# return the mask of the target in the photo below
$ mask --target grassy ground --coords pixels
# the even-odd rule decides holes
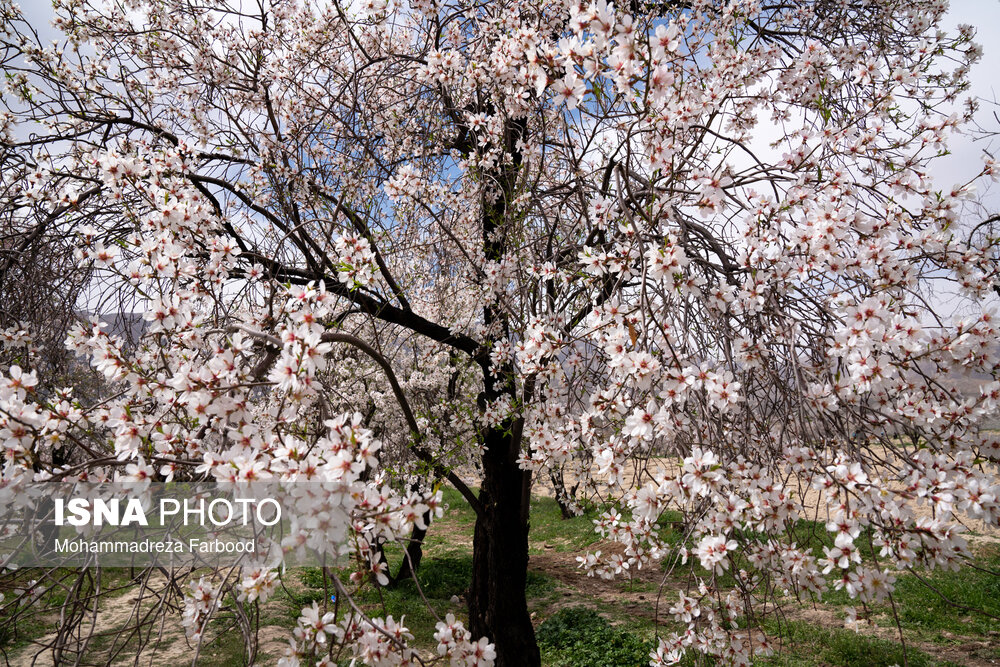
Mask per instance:
[[[646,664],[656,636],[655,613],[659,595],[661,619],[680,582],[659,571],[645,570],[611,582],[587,577],[577,567],[575,557],[588,548],[602,548],[592,530],[592,514],[564,521],[554,500],[534,497],[531,511],[530,558],[527,597],[545,664],[554,667],[627,667]],[[981,609],[1000,618],[1000,551],[995,544],[980,546],[977,567],[954,572],[918,573],[934,590],[911,574],[899,572],[894,600],[906,647],[906,665],[916,667],[1000,664],[1000,621],[962,607]],[[765,627],[780,646],[780,652],[755,664],[770,667],[886,667],[904,664],[904,651],[891,607],[887,604],[864,608],[841,592],[831,591],[822,603],[782,601],[782,613]],[[436,621],[449,613],[465,619],[465,598],[472,571],[471,551],[474,517],[457,493],[445,492],[450,512],[433,524],[425,542],[424,559],[416,577],[431,609],[427,608],[412,581],[361,595],[357,601],[370,615],[404,617],[419,650],[430,653],[436,644],[432,637]],[[260,651],[256,665],[275,664],[303,606],[326,600],[331,591],[320,569],[304,568],[287,572],[283,587],[260,609]],[[247,664],[240,634],[223,613],[206,634],[198,663],[218,667]],[[58,618],[47,612],[19,626],[18,635],[0,638],[0,647],[15,665],[25,655],[30,641],[51,632]],[[802,521],[795,528],[797,542],[820,551],[831,540],[822,525]],[[193,655],[177,624],[163,632],[162,645]],[[96,641],[94,657],[123,642],[112,632]],[[849,607],[856,607],[861,620],[856,631],[844,627]],[[662,526],[667,539],[681,539],[671,528],[673,517],[666,517]],[[394,570],[401,554],[391,551],[387,553]],[[122,573],[110,575],[118,583],[128,583]],[[677,628],[660,624],[661,634]]]
[[[528,600],[546,665],[603,667],[646,663],[656,635],[655,604],[664,573],[643,572],[609,582],[587,577],[576,567],[575,556],[588,547],[599,548],[589,515],[563,521],[555,501],[549,498],[532,499]],[[906,646],[906,662],[912,666],[1000,665],[1000,622],[982,614],[956,608],[945,599],[1000,617],[1000,558],[1000,549],[987,546],[980,548],[979,570],[967,567],[958,572],[919,573],[937,592],[910,574],[898,573],[895,600]],[[903,649],[889,604],[864,608],[839,591],[831,591],[822,604],[787,602],[783,608],[783,620],[771,623],[767,629],[781,643],[780,653],[757,664],[804,667],[826,665],[872,667],[904,664]],[[464,616],[464,599],[452,603],[452,595],[461,598],[467,588],[471,571],[471,546],[474,518],[457,494],[449,493],[446,499],[453,509],[431,528],[418,578],[436,613]],[[413,598],[417,597],[411,585],[384,594],[382,610],[373,600],[365,600],[378,613],[406,614],[418,645],[431,646],[434,620]],[[795,539],[821,555],[823,546],[832,546],[832,538],[822,525],[802,520],[795,528]],[[857,631],[844,628],[848,607],[856,607],[860,618]],[[671,580],[663,588],[663,595],[673,597]],[[677,517],[667,516],[663,522],[665,532]]]

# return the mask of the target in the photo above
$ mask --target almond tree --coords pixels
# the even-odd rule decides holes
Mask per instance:
[[[45,374],[54,379],[65,375],[70,354],[65,350],[64,339],[73,318],[73,310],[88,276],[87,268],[78,265],[74,257],[74,241],[46,231],[53,218],[49,208],[26,201],[18,195],[25,177],[31,169],[19,159],[22,155],[5,151],[0,164],[0,185],[6,205],[0,212],[0,307],[0,332],[13,343],[15,336],[22,344],[10,346],[0,360],[5,368],[15,363],[27,364],[26,347],[34,348],[31,357],[45,362]]]
[[[337,479],[345,482],[344,528],[320,539],[360,559],[360,574],[387,581],[377,544],[406,538],[440,502],[419,476],[448,480],[477,515],[467,628],[452,617],[438,623],[439,655],[471,664],[539,664],[525,599],[532,479],[572,470],[582,491],[610,503],[596,529],[623,548],[579,557],[587,573],[606,577],[661,561],[702,568],[662,619],[686,623],[687,632],[662,637],[652,664],[671,664],[692,650],[738,665],[772,649],[760,626],[782,595],[821,595],[830,582],[865,603],[891,595],[891,571],[920,563],[952,567],[969,554],[956,522],[961,514],[996,525],[998,441],[979,427],[997,408],[994,238],[956,233],[968,184],[934,184],[927,168],[973,111],[962,99],[969,65],[981,55],[969,27],[952,36],[939,30],[944,1],[662,3],[496,2],[327,3],[57,0],[54,24],[66,37],[49,47],[4,3],[4,150],[32,167],[3,206],[44,205],[44,229],[77,236],[79,259],[96,273],[89,290],[144,311],[149,329],[133,351],[93,324],[76,327],[67,343],[123,390],[112,402],[63,408],[33,397],[34,376],[12,367],[0,391],[7,485],[29,478],[88,476]],[[307,607],[285,661],[300,665],[347,650],[366,663],[419,661],[399,621]],[[273,587],[274,572],[259,563],[239,583],[191,582],[185,624],[197,639],[227,589],[252,603]],[[414,474],[393,488],[380,472],[380,448],[364,416],[371,408],[385,424],[379,438],[405,452]],[[837,540],[821,559],[796,544],[792,528],[799,517],[825,520]],[[373,402],[357,395],[356,378],[329,365],[346,348],[383,388]],[[81,450],[82,462],[34,471],[46,445],[68,438]],[[656,523],[667,509],[683,511],[682,543],[666,542]],[[428,387],[450,387],[445,400],[410,404],[423,376]],[[454,467],[470,455],[482,469],[478,492]],[[856,538],[868,529],[880,551],[863,566]],[[963,304],[960,319],[941,316],[944,293]],[[972,396],[960,392],[963,373],[983,386]]]

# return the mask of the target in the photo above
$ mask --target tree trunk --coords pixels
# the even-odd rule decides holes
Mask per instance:
[[[540,665],[540,655],[527,607],[525,593],[528,559],[528,509],[530,497],[530,473],[521,470],[516,462],[522,445],[523,417],[508,420],[486,431],[482,458],[483,474],[473,545],[473,571],[469,594],[469,628],[473,637],[487,636],[495,645],[497,667],[536,667]],[[483,251],[486,259],[499,262],[505,258],[509,237],[513,234],[507,208],[515,196],[517,176],[522,162],[520,140],[527,135],[526,118],[506,120],[502,141],[503,150],[511,156],[511,161],[490,171],[489,178],[495,185],[483,192]],[[509,361],[500,368],[492,368],[487,355],[482,361],[484,390],[480,397],[482,407],[504,395],[512,399],[511,404],[529,401],[532,390],[529,382],[523,388],[523,396],[517,396],[514,367]],[[511,340],[509,314],[498,304],[489,299],[484,305],[483,313],[486,330],[493,341]]]
[[[560,509],[562,518],[565,519],[570,519],[576,516],[574,509],[575,496],[579,483],[575,484],[569,489],[566,488],[563,472],[561,468],[558,471],[554,470],[550,470],[550,479],[553,485],[555,499]]]
[[[418,570],[422,557],[422,543],[428,530],[420,528],[415,525],[412,530],[399,570],[390,581],[390,586],[394,587],[412,577]],[[429,525],[431,518],[429,511],[424,517],[425,523]]]
[[[540,665],[540,654],[527,608],[525,592],[528,560],[528,521],[526,485],[529,479],[516,463],[520,442],[521,424],[517,423],[511,430],[492,429],[487,433],[483,458],[483,478],[480,496],[482,512],[476,521],[473,550],[473,570],[469,596],[469,628],[473,637],[486,636],[496,645],[497,667],[532,667]]]

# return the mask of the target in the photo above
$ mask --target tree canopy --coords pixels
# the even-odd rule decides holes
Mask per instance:
[[[539,664],[525,601],[528,499],[533,484],[552,484],[567,515],[589,501],[604,508],[595,530],[621,548],[580,555],[581,567],[602,578],[647,567],[691,568],[691,586],[661,609],[662,621],[687,630],[664,632],[650,664],[674,664],[688,651],[743,665],[773,648],[762,626],[780,594],[820,595],[831,585],[867,602],[891,595],[893,572],[918,563],[951,568],[969,555],[960,521],[1000,522],[996,476],[1000,439],[982,427],[999,409],[996,240],[961,217],[973,184],[935,183],[929,169],[975,110],[964,98],[969,67],[981,56],[971,28],[941,30],[946,3],[938,0],[591,3],[560,0],[302,2],[210,0],[55,0],[54,25],[64,36],[48,45],[8,0],[1,1],[3,62],[0,294],[12,294],[20,273],[49,285],[29,247],[73,248],[86,285],[62,296],[79,313],[141,313],[146,325],[133,342],[84,317],[69,330],[66,345],[104,378],[102,395],[78,397],[22,341],[45,322],[3,307],[7,368],[0,377],[0,439],[4,446],[3,488],[52,479],[339,481],[345,510],[338,527],[302,525],[300,538],[356,561],[353,587],[388,583],[384,544],[415,545],[441,506],[440,483],[454,485],[477,514],[468,623],[447,618],[438,625],[439,657],[414,654],[399,619],[365,617],[357,607],[306,607],[282,664],[313,665],[352,654],[367,664]],[[197,641],[223,595],[253,605],[278,585],[277,564],[248,562],[237,578],[200,577],[186,588],[184,624]],[[797,518],[824,520],[835,541],[820,559],[794,542]],[[667,510],[682,512],[684,542],[665,541],[659,521]],[[858,536],[865,530],[879,547],[875,565],[861,563]],[[980,176],[996,176],[985,156]]]

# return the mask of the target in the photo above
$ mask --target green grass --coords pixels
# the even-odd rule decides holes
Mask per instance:
[[[940,570],[917,570],[918,575],[907,573],[897,574],[893,597],[895,601],[900,624],[904,630],[912,631],[922,640],[948,643],[954,641],[954,636],[981,636],[996,632],[1000,622],[989,616],[1000,617],[1000,576],[992,573],[1000,571],[1000,553],[994,552],[980,557],[973,565],[964,567],[957,572]],[[869,606],[870,619],[883,627],[896,626],[891,607],[888,603]],[[844,590],[837,591],[832,589],[822,596],[822,602],[828,605],[857,607],[862,613],[862,606],[858,600],[851,600]]]
[[[863,635],[839,628],[828,629],[801,623],[782,625],[784,651],[761,665],[883,665],[902,664],[902,646],[897,642]],[[987,617],[958,612],[910,575],[898,575],[896,598],[903,627],[914,641],[935,640],[923,630],[946,631],[963,635],[985,636],[997,625]],[[529,541],[530,553],[583,551],[600,538],[593,530],[592,520],[601,510],[592,507],[582,516],[564,520],[553,498],[532,498]],[[445,496],[450,508],[444,520],[431,527],[424,553],[437,555],[455,583],[444,590],[456,590],[471,570],[470,546],[475,516],[458,493],[446,489]],[[947,597],[966,606],[981,608],[1000,617],[1000,577],[966,568],[959,573],[935,572],[926,578]],[[597,607],[604,621],[626,625],[637,642],[649,641],[656,629],[652,620],[638,613],[636,602],[610,602],[589,598],[585,602]],[[802,547],[821,557],[823,547],[832,547],[834,535],[826,530],[825,522],[801,519],[790,528],[790,538]],[[548,584],[548,590],[532,589],[529,577],[529,607],[542,615],[543,626],[550,621],[544,615],[553,602],[574,604],[581,600],[579,591]],[[660,517],[661,535],[668,543],[679,544],[683,537],[680,513],[667,511]],[[617,583],[618,591],[654,594],[658,586],[648,582],[623,578]],[[567,657],[566,648],[543,647],[543,664],[562,665],[577,664]],[[832,586],[822,603],[861,607],[857,600],[850,600],[844,591],[835,591]],[[911,646],[908,655],[909,665],[940,665],[931,656]],[[433,560],[425,560],[419,579],[433,591],[440,585],[435,569],[423,570]],[[873,609],[873,616],[882,625],[893,625],[890,609],[884,606]],[[869,533],[859,537],[863,560],[871,563],[873,555]],[[986,570],[1000,570],[1000,558],[979,562]],[[464,543],[449,542],[448,535],[460,535]],[[586,650],[575,654],[580,660]]]
[[[644,581],[639,579],[625,577],[619,580],[618,587],[620,591],[630,593],[656,593],[660,587],[658,583]]]
[[[564,520],[558,505],[554,498],[532,496],[529,514],[529,553],[540,553],[546,550],[546,546],[557,552],[572,552],[584,550],[588,546],[598,541],[600,537],[594,530],[593,521],[603,509],[587,505],[584,514]],[[475,514],[463,497],[453,489],[445,486],[443,493],[448,509],[444,517],[433,524],[424,543],[424,553],[471,552],[471,541],[474,534]],[[679,513],[669,513],[679,518]]]
[[[475,513],[466,500],[459,492],[450,486],[443,486],[441,489],[444,501],[448,508],[444,516],[450,520],[459,523],[474,524],[475,518]],[[478,489],[473,487],[472,491],[478,494]]]
[[[1000,571],[1000,555],[995,555],[981,560],[976,564],[987,573],[967,566],[957,572],[945,571],[921,572],[919,576],[937,591],[931,589],[916,576],[909,574],[898,576],[894,595],[899,609],[900,622],[905,629],[943,631],[961,635],[985,635],[1000,628],[1000,621],[978,612],[955,607],[946,600],[977,610],[982,610],[995,617],[1000,617],[1000,576],[990,573]]]
[[[433,522],[425,538],[423,545],[423,553],[439,555],[445,554],[460,555],[471,552],[471,546],[474,534],[475,514],[461,494],[450,487],[443,487],[442,491],[445,504],[447,508],[443,517]],[[390,554],[390,562],[393,562]]]
[[[754,661],[756,665],[771,667],[819,667],[829,665],[841,667],[887,667],[904,664],[904,650],[900,643],[856,633],[845,629],[830,629],[802,621],[795,621],[783,624],[769,623],[766,628],[772,636],[780,638],[783,649],[771,656]],[[930,655],[909,645],[906,650],[906,663],[910,667],[951,667],[951,663],[937,661]]]
[[[249,664],[246,659],[243,635],[236,629],[231,629],[221,633],[201,648],[198,661],[198,667],[245,667]]]
[[[554,498],[533,497],[530,509],[529,553],[540,553],[545,550],[546,545],[558,552],[567,552],[580,551],[599,540],[600,536],[594,530],[593,520],[599,514],[598,510],[591,508],[582,515],[563,520],[560,508]]]
[[[659,582],[625,576],[598,589],[562,575],[572,569],[572,558],[564,554],[585,551],[600,539],[591,522],[603,509],[590,507],[584,515],[564,520],[554,499],[534,497],[530,512],[530,557],[526,596],[535,624],[544,665],[555,667],[626,667],[646,664],[657,635],[683,629],[666,617],[662,604],[659,624],[651,617]],[[401,617],[414,636],[413,646],[426,655],[434,653],[433,626],[449,612],[466,622],[465,600],[471,580],[475,514],[458,493],[445,487],[444,499],[450,510],[429,528],[417,580],[433,611],[429,610],[411,579],[385,590],[367,585],[354,599],[369,615]],[[988,616],[954,608],[910,573],[897,574],[895,601],[908,646],[908,664],[913,667],[949,667],[926,651],[938,651],[934,644],[967,644],[970,640],[987,642],[974,655],[988,661],[1000,658],[996,630],[1000,623]],[[781,648],[778,654],[754,662],[763,667],[885,667],[903,663],[902,645],[884,630],[881,638],[804,621],[770,622],[765,628]],[[1000,549],[982,555],[976,564],[986,572],[964,566],[960,572],[920,572],[921,576],[950,600],[1000,617],[1000,560]],[[321,568],[302,568],[286,572],[285,583],[260,610],[260,625],[292,629],[303,608],[315,601],[331,610],[330,587]],[[198,663],[215,667],[245,664],[243,638],[225,612],[213,624]],[[16,656],[27,642],[52,630],[57,619],[54,613],[65,594],[54,588],[43,598],[45,605],[19,625],[17,636],[0,637],[0,647]],[[790,527],[790,538],[819,556],[834,540],[823,523],[801,520]],[[670,544],[679,545],[683,539],[682,515],[668,510],[660,519],[660,536]],[[819,604],[826,610],[842,614],[845,606],[855,606],[863,616],[862,604],[832,589]],[[102,588],[119,587],[122,594],[129,588],[128,570],[102,572]],[[884,604],[869,608],[869,620],[884,627],[895,625],[890,608]],[[393,543],[385,549],[393,573],[402,561],[402,549]],[[683,665],[709,665],[714,663],[692,653],[684,658]],[[107,651],[114,638],[99,637],[92,649]],[[351,591],[348,569],[336,571]],[[273,664],[277,657],[259,655],[258,664]],[[862,535],[862,553],[868,562],[872,556]],[[674,576],[667,584],[668,590],[684,583]],[[734,583],[729,575],[722,577],[721,585]],[[695,575],[708,575],[695,563]],[[666,600],[677,594],[665,589]]]
[[[471,583],[472,571],[472,555],[460,556],[425,556],[417,572],[417,579],[421,590],[437,616],[443,619],[448,612],[463,620],[466,613],[464,598]],[[368,586],[354,599],[368,614],[384,617],[391,614],[397,620],[405,616],[405,624],[413,635],[417,646],[426,648],[434,645],[433,636],[437,619],[424,603],[412,579],[408,579],[391,588],[375,588]],[[298,575],[306,590],[296,595],[295,602],[324,599],[325,593],[322,570],[318,568],[304,568]],[[543,597],[555,590],[557,584],[554,579],[540,572],[528,571],[526,593],[529,598]],[[455,595],[461,599],[458,603],[451,601]]]

